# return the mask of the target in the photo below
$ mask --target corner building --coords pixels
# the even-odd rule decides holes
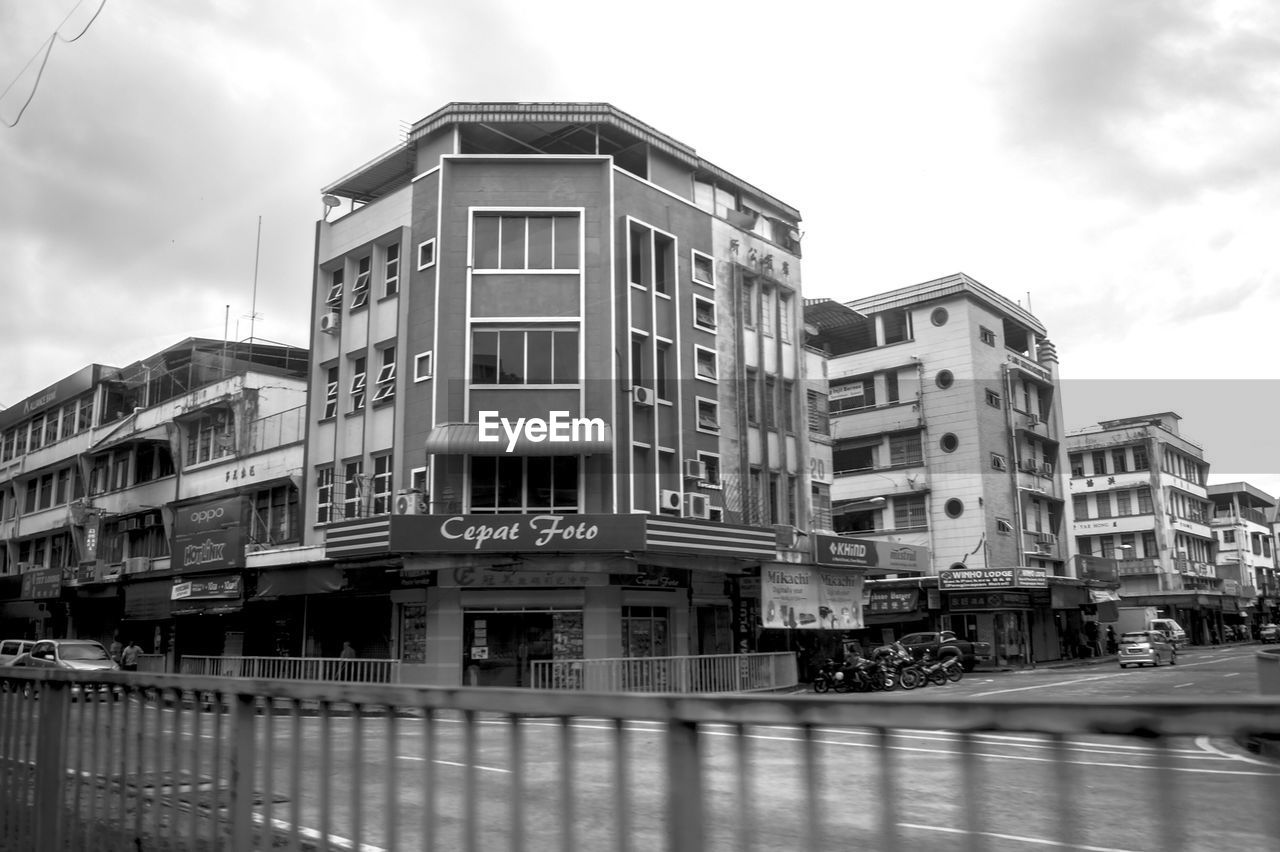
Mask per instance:
[[[309,538],[344,575],[349,617],[386,626],[390,654],[401,660],[404,680],[436,684],[529,685],[537,661],[727,653],[757,648],[760,568],[774,563],[805,564],[811,497],[800,320],[799,211],[697,156],[694,150],[609,105],[597,103],[451,103],[416,123],[404,143],[324,189],[327,218],[317,228],[306,518]]]

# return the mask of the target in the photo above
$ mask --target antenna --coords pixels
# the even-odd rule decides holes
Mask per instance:
[[[256,311],[256,297],[260,250],[262,218],[260,214],[258,218],[257,235],[255,250],[255,261],[253,277],[251,305],[251,313],[247,316],[250,320],[249,343],[248,353],[250,362],[252,358],[254,335],[254,323],[259,315]]]

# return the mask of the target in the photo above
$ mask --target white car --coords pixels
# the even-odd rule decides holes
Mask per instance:
[[[1263,644],[1267,644],[1280,642],[1280,625],[1269,623],[1262,626],[1259,631],[1259,638]]]
[[[25,653],[29,652],[35,645],[35,640],[17,639],[10,639],[8,640],[0,640],[0,666],[5,666],[10,664],[18,657]]]
[[[1171,665],[1177,665],[1177,650],[1168,640],[1163,632],[1158,629],[1125,633],[1120,636],[1119,643],[1118,662],[1122,669],[1132,665],[1140,666],[1147,665],[1157,667],[1165,660]]]

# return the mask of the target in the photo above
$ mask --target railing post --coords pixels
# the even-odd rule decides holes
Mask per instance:
[[[66,777],[71,683],[44,681],[38,683],[40,699],[36,754],[34,799],[35,803],[35,849],[61,850],[63,843],[63,827],[66,822],[64,787]],[[33,695],[28,701],[36,701]]]
[[[237,850],[253,848],[253,817],[255,762],[255,733],[254,729],[256,714],[255,695],[238,691],[235,695],[233,744],[230,758],[231,776],[231,823],[232,839],[231,848]]]
[[[672,852],[700,852],[704,848],[702,833],[704,819],[703,808],[703,792],[700,772],[701,760],[697,723],[673,718],[666,729],[668,789],[668,849]]]

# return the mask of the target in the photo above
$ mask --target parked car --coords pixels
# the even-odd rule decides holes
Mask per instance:
[[[11,639],[7,640],[0,640],[0,666],[9,665],[18,657],[25,653],[29,652],[35,644],[35,640],[17,639]]]
[[[1267,644],[1280,642],[1280,625],[1273,623],[1269,623],[1262,626],[1259,631],[1259,637],[1262,643]]]
[[[1171,665],[1177,665],[1177,650],[1163,631],[1153,630],[1123,633],[1120,637],[1118,659],[1121,669],[1133,665],[1141,666],[1146,665],[1157,667],[1165,660]]]
[[[15,659],[10,666],[40,669],[58,669],[87,672],[92,671],[120,671],[119,665],[112,660],[104,647],[95,640],[40,640],[35,642],[30,650]],[[113,689],[104,685],[96,688],[95,692],[104,697],[120,691],[119,686]],[[72,688],[72,697],[78,697],[83,690],[77,683]]]

